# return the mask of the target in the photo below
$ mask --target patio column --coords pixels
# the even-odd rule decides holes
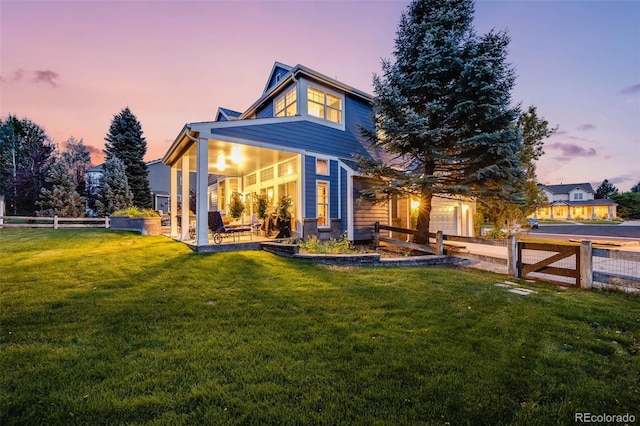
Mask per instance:
[[[567,219],[571,219],[571,206],[567,205]]]
[[[189,158],[188,153],[185,152],[182,157],[182,182],[181,211],[182,209],[181,218],[181,232],[180,241],[190,240],[189,229],[190,220],[189,215],[189,190],[190,186],[189,179]]]
[[[595,210],[595,206],[590,206],[591,212],[591,216],[590,216],[592,220],[595,220],[596,219]]]
[[[609,220],[613,220],[614,219],[613,214],[613,206],[608,206],[608,218]]]
[[[199,139],[197,145],[197,178],[196,195],[196,246],[203,246],[209,244],[208,235],[208,139]]]
[[[178,173],[177,162],[170,166],[170,227],[171,225],[170,236],[172,238],[178,238],[177,224],[178,196],[177,184],[178,178]]]
[[[553,221],[554,217],[553,210],[553,206],[550,206],[550,219],[552,219]]]

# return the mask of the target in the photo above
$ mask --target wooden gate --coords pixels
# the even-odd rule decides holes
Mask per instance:
[[[568,285],[580,286],[580,245],[574,245],[550,244],[543,243],[522,242],[517,242],[517,269],[519,278],[530,278],[528,274],[537,273],[571,278],[575,281],[573,283],[557,279],[545,277],[545,280]],[[530,250],[544,252],[551,255],[534,263],[525,263],[523,257],[523,250]],[[564,259],[567,259],[575,255],[575,261],[571,267],[559,266],[551,266],[551,265]]]

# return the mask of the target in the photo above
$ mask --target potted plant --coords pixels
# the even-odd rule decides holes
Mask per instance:
[[[229,214],[235,221],[239,220],[245,210],[245,206],[242,200],[241,194],[237,192],[232,192],[229,207]]]
[[[268,208],[268,198],[266,194],[260,195],[255,195],[254,200],[254,210],[256,214],[257,219],[262,223],[257,225],[266,233],[267,226],[264,223],[268,216],[267,210]]]
[[[292,205],[292,199],[289,195],[284,195],[279,198],[278,204],[276,208],[277,222],[277,227],[279,232],[276,238],[291,238],[291,214],[289,210]]]

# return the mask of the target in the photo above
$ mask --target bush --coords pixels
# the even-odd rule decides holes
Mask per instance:
[[[316,254],[348,254],[359,253],[361,250],[355,249],[346,236],[346,231],[342,238],[338,240],[333,239],[325,240],[319,240],[316,236],[312,236],[305,240],[298,243],[301,252]]]
[[[136,207],[130,207],[130,208],[113,212],[112,216],[126,216],[139,218],[146,217],[159,217],[160,215],[155,211],[151,209],[143,209]]]
[[[491,239],[502,239],[506,237],[506,234],[500,229],[490,229],[485,235],[485,237]]]

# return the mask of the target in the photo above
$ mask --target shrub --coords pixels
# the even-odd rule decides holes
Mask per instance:
[[[347,254],[360,253],[361,251],[354,248],[350,241],[346,237],[346,233],[339,239],[319,240],[316,236],[312,236],[305,240],[298,243],[301,252],[316,254]]]
[[[506,237],[506,234],[500,229],[495,229],[495,228],[490,230],[486,233],[485,237],[491,239],[501,239]]]
[[[151,209],[143,209],[136,207],[130,207],[130,208],[113,212],[112,216],[126,216],[139,218],[146,217],[159,217],[160,215],[155,211]]]

